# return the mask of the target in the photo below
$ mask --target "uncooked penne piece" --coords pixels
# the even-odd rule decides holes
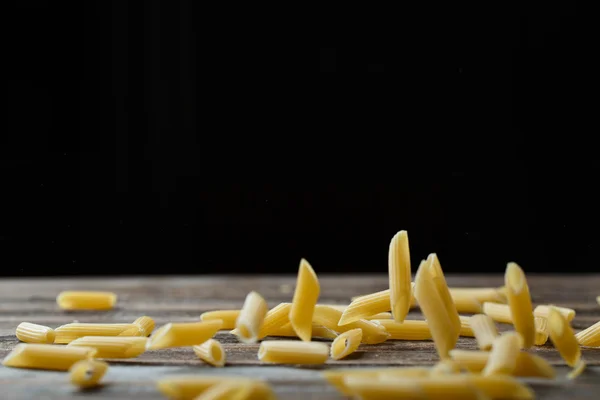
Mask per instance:
[[[444,359],[446,360],[441,360],[435,364],[431,371],[431,375],[446,374],[455,374],[460,373],[462,368],[460,364],[450,359]]]
[[[427,322],[422,320],[405,320],[401,323],[396,322],[393,320],[379,320],[379,322],[391,336],[387,339],[398,340],[431,340],[432,338],[430,330]]]
[[[581,358],[581,351],[580,346],[570,325],[566,318],[560,311],[553,307],[551,307],[548,316],[548,333],[555,347],[567,364],[573,368],[573,372],[568,377],[573,378],[580,374],[585,367],[585,363]]]
[[[479,303],[489,302],[506,303],[507,299],[505,293],[505,287],[496,288],[490,287],[481,288],[463,287],[448,287],[455,304],[464,299],[470,298],[475,300]]]
[[[444,304],[447,313],[450,320],[453,325],[453,335],[458,339],[461,324],[458,312],[453,300],[446,281],[439,259],[435,253],[429,255],[427,260],[430,273]]]
[[[370,320],[389,320],[394,318],[390,312],[380,312],[382,313],[375,314],[365,318],[363,319]]]
[[[291,303],[281,303],[276,306],[267,312],[263,322],[259,336],[260,339],[270,335],[275,336],[273,332],[279,330],[286,325],[290,325],[289,322],[289,315],[291,308]]]
[[[177,400],[193,400],[214,385],[225,382],[229,382],[241,385],[252,385],[252,392],[245,399],[257,399],[274,400],[275,398],[273,391],[268,384],[259,380],[253,380],[240,376],[203,376],[195,375],[187,376],[183,376],[171,376],[161,379],[157,383],[157,389],[164,395],[170,399]]]
[[[317,338],[334,339],[338,336],[336,332],[332,330],[317,324],[313,323],[312,328],[312,337]],[[293,337],[297,337],[297,335],[290,323],[289,323],[277,328],[272,328],[267,336]]]
[[[86,336],[125,336],[125,334],[129,334],[132,336],[139,336],[140,326],[133,324],[113,323],[115,324],[91,323],[69,323],[71,324],[62,325],[55,329],[55,344],[66,344],[76,339]]]
[[[314,322],[338,333],[342,333],[357,328],[363,329],[363,343],[370,344],[374,344],[381,343],[388,339],[390,335],[387,332],[383,326],[378,325],[372,321],[365,320],[361,320],[341,326],[338,325],[338,322],[341,317],[342,313],[336,310],[326,306],[316,305],[313,318]]]
[[[430,373],[430,369],[422,367],[414,367],[410,368],[405,367],[401,368],[361,368],[343,369],[327,370],[322,373],[322,376],[342,394],[350,397],[353,394],[349,388],[345,386],[344,378],[350,376],[357,376],[378,380],[381,376],[382,378],[391,377],[419,377],[428,376]]]
[[[203,361],[213,366],[218,367],[224,367],[226,360],[226,354],[220,342],[214,339],[210,339],[200,345],[193,346],[193,350],[197,357]]]
[[[97,349],[86,347],[75,347],[69,348],[65,346],[57,346],[49,344],[32,344],[20,343],[4,358],[2,364],[8,367],[25,368],[51,370],[66,371],[77,361],[94,357]]]
[[[529,348],[534,344],[536,330],[535,332],[534,318],[529,290],[526,278],[522,269],[515,263],[508,263],[505,274],[505,285],[507,289],[507,293],[510,312],[515,330],[520,334],[523,340],[523,345],[525,349]]]
[[[18,326],[16,330],[16,336],[21,342],[30,343],[43,343],[50,344],[54,343],[55,337],[55,333],[53,329],[45,326],[26,322],[21,322]]]
[[[417,271],[415,279],[415,296],[418,302],[422,312],[426,319],[437,351],[441,359],[448,358],[448,352],[455,347],[459,333],[459,329],[454,329],[455,325],[448,313],[448,309],[439,292],[439,287],[434,281],[433,276],[430,272],[430,265],[433,259],[429,258],[428,261],[422,261]]]
[[[343,313],[349,305],[339,304],[335,304],[317,303],[320,305],[327,306],[335,309]]]
[[[511,376],[498,374],[500,375],[487,376],[477,375],[467,375],[466,379],[479,389],[486,395],[493,399],[522,400],[530,400],[534,398],[534,392],[528,387]],[[448,378],[456,378],[455,376],[451,376]]]
[[[600,340],[600,321],[591,326],[577,333],[575,337],[580,345],[584,346],[597,347]]]
[[[200,315],[200,321],[215,320],[215,319],[224,321],[221,330],[227,330],[234,329],[236,325],[236,321],[240,314],[240,310],[217,310],[213,311],[205,312]]]
[[[341,359],[349,355],[358,349],[362,339],[362,331],[359,327],[345,332],[336,337],[331,346],[330,351],[332,359],[337,360]]]
[[[72,384],[83,389],[94,387],[99,385],[101,380],[108,369],[108,365],[106,362],[90,359],[88,360],[81,360],[72,365],[69,370],[70,374],[70,380]]]
[[[263,341],[260,346],[258,352],[258,360],[265,362],[283,364],[321,364],[325,363],[329,355],[329,347],[327,344],[320,342],[278,340],[276,341]]]
[[[518,332],[507,332],[495,338],[490,356],[482,374],[488,376],[490,375],[501,374],[511,375],[515,370],[518,356],[520,352],[522,339]]]
[[[58,295],[56,300],[59,307],[65,310],[109,310],[113,308],[117,301],[117,295],[111,292],[93,291],[63,291]]]
[[[515,369],[512,375],[522,377],[537,377],[553,379],[556,375],[555,369],[543,358],[534,354],[521,351],[518,355]],[[473,373],[479,373],[483,371],[490,357],[491,352],[485,351],[480,351],[460,350],[456,349],[450,351],[450,356],[454,362],[458,364],[463,368]]]
[[[155,327],[155,322],[151,317],[145,316],[144,316],[137,318],[133,323],[133,324],[138,326],[140,331],[138,335],[148,337],[153,331]]]
[[[459,316],[461,324],[460,336],[471,337],[475,337],[474,333],[471,327],[470,321],[470,317],[468,316]]]
[[[399,231],[392,239],[389,246],[388,257],[388,264],[390,296],[389,295],[390,308],[373,312],[373,314],[388,311],[391,309],[393,317],[396,322],[403,322],[409,311],[412,297],[411,276],[411,265],[408,235],[407,231]]]
[[[343,311],[342,315],[338,323],[340,326],[355,322],[361,319],[367,319],[367,317],[383,312],[386,312],[390,310],[390,289],[363,296],[356,300],[355,300],[348,306]]]
[[[491,317],[495,321],[508,324],[512,324],[512,318],[509,305],[489,302],[485,302],[482,307],[483,313]]]
[[[547,305],[539,305],[535,307],[534,312],[534,316],[548,318],[549,313],[552,306],[563,315],[568,322],[571,322],[574,318],[576,314],[575,310],[570,308],[562,307]]]
[[[477,314],[471,317],[470,326],[474,333],[478,346],[482,350],[487,350],[491,349],[494,341],[498,335],[498,331],[496,326],[492,318],[487,315],[483,314]]]
[[[292,304],[289,315],[289,320],[300,339],[304,341],[310,342],[312,335],[311,331],[314,311],[320,292],[320,287],[316,273],[308,262],[302,258],[299,268],[296,287],[293,298]]]
[[[268,309],[267,303],[261,295],[254,291],[252,291],[247,296],[236,322],[236,329],[238,333],[238,338],[245,343],[254,343],[258,341],[261,329],[263,325]]]
[[[199,345],[211,338],[220,330],[221,324],[221,320],[211,320],[202,322],[188,323],[168,323],[157,330],[150,338],[146,347],[149,350],[177,347],[186,347]]]
[[[414,296],[414,282],[411,282],[411,293],[412,291],[411,299],[410,308],[414,308],[418,306],[417,305],[416,299]],[[351,300],[351,302],[367,295],[360,295],[358,296],[352,296],[350,300]],[[387,289],[386,290],[389,294],[389,289]]]
[[[96,348],[97,352],[95,355],[96,358],[133,358],[145,353],[148,337],[123,337],[119,336],[115,337],[99,336],[87,336],[85,337],[79,338],[69,343],[66,347],[75,347],[75,346]]]
[[[225,382],[218,383],[210,387],[200,394],[193,400],[229,400],[233,397],[237,395],[240,390],[244,389],[244,386],[236,383],[232,382],[225,381]]]
[[[544,345],[548,339],[547,318],[543,317],[534,317],[534,323],[536,331],[534,342],[535,345],[538,346]]]

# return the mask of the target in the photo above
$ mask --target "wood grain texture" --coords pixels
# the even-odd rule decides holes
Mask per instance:
[[[3,279],[0,283],[0,358],[4,357],[18,342],[14,334],[17,325],[24,321],[55,327],[76,320],[82,322],[131,322],[142,314],[155,318],[158,326],[171,321],[195,321],[203,311],[240,308],[247,293],[254,289],[265,297],[271,307],[283,301],[291,301],[295,276],[208,276],[203,277],[165,277],[58,279]],[[268,379],[281,399],[344,399],[320,377],[320,370],[342,367],[433,365],[438,359],[432,342],[389,341],[378,345],[361,345],[358,351],[346,359],[337,361],[332,360],[316,368],[296,368],[261,364],[257,359],[258,344],[242,344],[226,332],[221,332],[215,338],[222,342],[227,354],[227,368],[217,369],[206,365],[196,358],[192,350],[187,348],[150,351],[135,359],[114,360],[105,379],[106,385],[99,390],[81,393],[71,387],[65,373],[6,368],[0,366],[0,389],[3,399],[22,399],[39,398],[56,399],[89,397],[96,398],[128,399],[138,395],[151,399],[162,398],[152,383],[161,376],[180,373],[242,375]],[[527,275],[534,304],[553,304],[573,308],[578,312],[572,324],[577,332],[600,320],[600,308],[595,299],[600,293],[600,275],[572,276]],[[583,356],[590,367],[576,382],[568,382],[563,378],[569,370],[551,344],[531,349],[559,368],[560,379],[552,381],[529,380],[539,399],[593,399],[600,390],[600,349],[584,349]],[[350,297],[387,289],[387,276],[357,276],[320,276],[321,290],[320,303],[349,304]],[[114,310],[106,312],[66,312],[57,307],[55,299],[60,290],[111,290],[119,295],[118,305]],[[478,287],[499,286],[503,284],[503,276],[450,275],[446,277],[451,287]],[[457,348],[476,349],[475,339],[460,337]],[[408,318],[423,319],[418,310],[413,310]],[[500,324],[500,330],[509,330],[512,326]]]

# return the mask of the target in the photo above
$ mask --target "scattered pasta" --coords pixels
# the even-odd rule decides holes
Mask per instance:
[[[390,336],[383,326],[368,320],[362,320],[341,326],[338,325],[338,322],[341,317],[342,313],[332,308],[326,306],[316,305],[314,312],[313,321],[318,324],[323,326],[338,333],[342,333],[359,327],[363,332],[363,343],[370,344],[374,344],[381,343],[387,340]]]
[[[211,338],[220,330],[221,324],[221,320],[211,320],[193,323],[169,323],[161,327],[152,335],[147,343],[147,349],[150,350],[175,347],[183,347],[199,345]]]
[[[577,333],[575,336],[579,344],[583,346],[596,347],[600,346],[600,321],[591,326]]]
[[[218,310],[202,313],[200,316],[201,321],[214,320],[221,320],[223,323],[221,329],[226,330],[234,329],[236,325],[236,321],[240,314],[240,310]]]
[[[224,367],[226,360],[226,355],[221,343],[214,339],[210,339],[200,345],[193,346],[193,350],[197,357],[203,361],[213,366],[218,367]]]
[[[482,303],[487,302],[506,303],[507,300],[502,288],[456,288],[450,287],[449,290],[458,312],[471,313],[482,313]]]
[[[66,371],[76,362],[82,360],[94,357],[96,353],[96,349],[88,347],[75,347],[57,346],[49,344],[32,344],[20,343],[4,358],[2,364],[8,367]]]
[[[16,330],[16,336],[21,342],[30,343],[50,344],[54,343],[55,338],[55,334],[54,330],[48,327],[41,325],[25,322],[21,322],[18,326]]]
[[[260,346],[258,352],[258,359],[264,362],[283,364],[321,364],[325,363],[329,355],[329,346],[324,343],[316,342],[278,340],[279,341],[263,341]]]
[[[491,317],[495,321],[503,323],[512,324],[513,322],[509,305],[489,302],[485,302],[482,307],[483,313]]]
[[[547,342],[548,338],[547,318],[543,317],[534,317],[534,321],[535,329],[536,333],[535,334],[534,344],[537,346],[542,346]]]
[[[382,309],[372,312],[372,314],[388,311],[391,309],[394,320],[399,323],[404,321],[409,311],[412,297],[411,274],[411,265],[408,235],[407,231],[399,231],[392,239],[389,246],[388,257],[389,286],[390,292],[388,309]],[[359,301],[365,300],[362,297]],[[341,320],[339,324],[343,324]]]
[[[551,308],[555,309],[563,315],[568,322],[571,322],[574,318],[576,314],[575,310],[570,308],[562,307],[547,305],[539,305],[535,307],[533,312],[536,317],[541,317],[548,318]]]
[[[264,320],[268,310],[268,307],[266,302],[262,296],[256,292],[252,291],[247,296],[238,317],[236,321],[236,328],[239,339],[245,343],[255,343],[259,339],[260,331],[263,325]]]
[[[331,346],[330,350],[332,359],[337,360],[341,359],[351,354],[358,349],[362,339],[362,331],[359,327],[345,332],[340,335],[336,337]]]
[[[93,348],[97,350],[95,357],[100,358],[134,358],[144,353],[146,349],[146,344],[149,339],[145,337],[123,337],[119,336],[115,337],[99,336],[85,336],[69,343],[66,347],[75,347],[80,346]]]
[[[529,377],[555,378],[556,372],[552,366],[544,359],[536,355],[521,351],[518,355],[515,368],[513,372],[513,376]],[[449,352],[451,359],[465,369],[473,373],[479,373],[483,371],[487,364],[491,356],[491,352],[485,351],[460,350],[456,349]]]
[[[519,355],[522,342],[522,338],[518,332],[507,332],[495,338],[489,358],[485,367],[481,373],[486,376],[490,375],[501,374],[511,375],[516,368],[518,355]]]
[[[505,285],[507,289],[507,293],[510,310],[510,314],[512,318],[515,329],[521,336],[523,340],[523,344],[524,348],[529,348],[534,344],[535,338],[535,327],[530,294],[524,271],[515,263],[508,263],[505,274]]]
[[[99,385],[101,380],[107,371],[109,366],[106,362],[90,359],[86,360],[81,360],[72,365],[69,370],[70,374],[70,380],[72,384],[83,389],[94,387]]]
[[[422,320],[405,320],[401,323],[396,322],[393,320],[379,320],[378,322],[383,326],[390,336],[389,339],[398,340],[431,340],[432,336],[427,322]]]
[[[472,317],[466,316],[459,316],[461,324],[460,335],[461,336],[471,337],[475,337],[474,333],[471,327],[471,323],[470,318]]]
[[[492,318],[487,315],[483,314],[478,314],[470,317],[470,326],[474,333],[478,346],[482,350],[490,350],[492,347],[494,341],[498,335],[498,331],[496,326]]]
[[[116,323],[112,324],[90,323],[71,323],[69,324],[63,325],[55,329],[55,339],[54,343],[59,344],[67,344],[76,339],[87,336],[139,336],[140,332],[140,326],[133,324],[128,324]]]
[[[380,313],[390,311],[390,290],[382,291],[363,296],[355,300],[343,310],[343,312],[338,324],[341,325],[345,325],[362,319],[366,319],[370,316]]]
[[[556,308],[551,307],[548,316],[548,327],[549,335],[555,347],[559,352],[561,356],[569,366],[573,367],[573,370],[569,377],[574,378],[580,374],[585,367],[585,363],[581,358],[581,353],[580,346],[573,331],[564,315]]]
[[[320,292],[320,287],[317,276],[310,264],[306,260],[302,259],[299,268],[296,287],[293,298],[292,304],[289,315],[289,320],[297,334],[303,341],[310,342],[312,335],[311,331],[314,311]]]
[[[113,308],[117,301],[117,295],[111,292],[91,291],[63,291],[58,295],[56,300],[59,307],[65,310],[109,310]]]
[[[139,334],[140,336],[144,336],[148,337],[153,331],[155,327],[155,323],[153,319],[147,316],[143,316],[138,318],[133,322],[133,324],[138,326],[140,331]]]
[[[267,383],[260,380],[255,380],[240,376],[203,376],[193,375],[191,376],[170,376],[162,379],[157,382],[157,389],[164,395],[170,399],[179,400],[192,400],[201,395],[210,388],[217,384],[229,383],[237,385],[250,386],[250,393],[246,393],[245,399],[255,399],[274,400],[275,396],[271,388]]]
[[[289,315],[291,308],[291,303],[281,303],[276,306],[267,312],[262,325],[260,333],[259,338],[263,338],[270,335],[277,336],[273,334],[277,330],[286,325],[293,329],[290,323]]]

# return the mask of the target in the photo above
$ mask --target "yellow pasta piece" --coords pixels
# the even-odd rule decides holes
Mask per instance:
[[[516,263],[508,263],[505,274],[505,285],[507,289],[507,293],[510,312],[515,330],[520,334],[523,340],[523,345],[525,349],[529,348],[534,344],[535,338],[535,333],[534,317],[532,309],[531,299],[527,282],[524,272]]]
[[[220,342],[214,339],[210,339],[200,345],[193,346],[193,350],[197,357],[203,361],[207,363],[216,367],[224,367],[226,360],[226,354]]]
[[[276,336],[273,332],[280,330],[283,326],[288,325],[291,327],[289,319],[289,315],[291,308],[291,303],[281,303],[276,306],[267,312],[262,326],[260,332],[259,338],[263,338],[270,335],[272,336]]]
[[[382,312],[386,312],[390,310],[390,289],[363,296],[358,299],[353,301],[343,312],[339,322],[337,323],[341,326],[357,321]]]
[[[552,306],[563,315],[568,322],[571,322],[574,318],[576,314],[575,310],[570,308],[562,307],[547,305],[539,305],[535,307],[533,312],[535,317],[541,317],[548,318],[549,313]]]
[[[220,330],[221,324],[221,320],[210,320],[201,322],[189,323],[169,323],[161,327],[152,335],[147,343],[147,349],[150,350],[175,347],[185,347],[199,345],[211,338]]]
[[[16,336],[21,342],[30,343],[43,343],[50,344],[54,343],[55,338],[55,334],[54,330],[48,327],[41,325],[25,322],[21,322],[18,326],[16,330]]]
[[[389,320],[394,318],[390,312],[380,312],[382,313],[375,314],[365,318],[363,319],[370,320]]]
[[[539,356],[521,351],[518,355],[515,368],[513,375],[521,377],[537,377],[554,379],[556,375],[556,371],[546,360]],[[479,351],[459,350],[455,349],[450,352],[450,356],[457,364],[473,373],[478,373],[483,371],[490,357],[491,353],[486,351]]]
[[[97,349],[84,347],[77,347],[69,348],[65,346],[57,346],[49,344],[30,344],[20,343],[4,358],[2,365],[9,367],[24,368],[67,371],[77,361],[94,357]]]
[[[538,346],[544,345],[548,339],[547,318],[541,317],[534,317],[534,323],[536,331],[535,339],[534,340],[534,344]]]
[[[516,332],[507,332],[495,338],[490,356],[486,365],[482,373],[484,375],[488,375],[503,374],[510,375],[515,371],[518,356],[520,352],[522,341],[520,334]]]
[[[195,398],[194,400],[230,400],[234,396],[236,396],[238,392],[244,388],[244,386],[233,382],[221,382],[223,383],[218,383],[210,387]]]
[[[72,384],[83,389],[94,387],[99,385],[101,380],[108,369],[108,364],[105,362],[91,359],[89,360],[81,360],[72,365],[69,371],[70,373],[70,380]]]
[[[432,338],[430,330],[427,322],[420,320],[406,320],[402,323],[395,322],[394,320],[380,320],[378,321],[390,335],[389,339],[398,340],[429,340]]]
[[[343,395],[350,396],[354,393],[344,384],[344,378],[350,376],[357,376],[377,380],[381,377],[417,377],[428,376],[430,372],[429,368],[417,367],[411,368],[361,368],[343,369],[327,370],[322,373],[323,377]]]
[[[216,311],[205,312],[200,315],[200,321],[215,320],[222,320],[223,324],[221,328],[222,330],[226,330],[235,329],[236,321],[239,316],[241,310],[214,310]]]
[[[427,264],[434,283],[446,309],[447,314],[452,324],[453,332],[452,334],[458,339],[461,324],[458,311],[450,293],[439,259],[435,253],[428,255]]]
[[[338,333],[342,333],[357,328],[363,329],[363,343],[370,344],[374,344],[381,343],[388,339],[390,335],[387,332],[384,327],[376,324],[372,321],[365,320],[361,320],[348,324],[342,326],[338,326],[338,322],[341,317],[342,313],[336,310],[326,306],[316,305],[313,318],[314,322]]]
[[[489,302],[485,302],[482,307],[483,313],[491,317],[495,321],[508,324],[513,324],[510,308],[510,306],[505,304],[493,303]]]
[[[117,301],[117,295],[111,292],[91,291],[63,291],[58,295],[56,300],[59,307],[65,310],[109,310],[113,308]]]
[[[145,316],[143,316],[138,318],[132,323],[137,326],[138,326],[140,331],[138,335],[148,337],[153,331],[155,327],[155,322],[151,317]]]
[[[470,322],[471,329],[473,330],[478,346],[482,350],[487,350],[491,349],[494,341],[498,335],[498,331],[496,326],[492,318],[487,315],[483,314],[477,314],[472,316]]]
[[[334,331],[321,325],[313,323],[312,326],[312,337],[315,338],[330,339],[335,340],[339,335]],[[362,335],[361,333],[361,337],[362,339]]]
[[[79,338],[69,343],[66,347],[89,347],[97,349],[96,358],[134,358],[144,353],[146,349],[146,344],[149,339],[145,337],[125,337],[88,336]]]
[[[190,376],[172,376],[161,379],[157,382],[157,389],[164,395],[170,399],[177,400],[193,400],[211,387],[220,383],[229,382],[240,385],[250,385],[252,389],[245,399],[260,400],[274,400],[275,396],[269,385],[259,380],[253,380],[240,376],[203,376],[194,375]]]
[[[261,295],[254,291],[252,291],[247,296],[236,322],[236,329],[238,333],[238,338],[245,343],[254,343],[258,341],[261,328],[262,328],[268,309],[267,303]]]
[[[72,323],[63,325],[55,329],[55,344],[66,344],[76,339],[87,336],[125,336],[126,332],[133,336],[139,336],[140,328],[138,325],[132,324],[112,324],[90,323]]]
[[[320,287],[317,276],[310,264],[305,259],[301,259],[297,280],[297,283],[293,298],[291,309],[289,315],[289,320],[300,339],[304,341],[310,342],[312,335],[311,331],[314,311],[320,292]]]
[[[534,398],[534,392],[529,388],[511,376],[505,375],[481,376],[483,375],[468,375],[466,378],[475,386],[485,394],[493,399],[498,399],[529,400]],[[449,378],[456,378],[453,376]]]
[[[338,336],[336,338],[332,343],[330,351],[332,359],[337,360],[341,359],[349,355],[358,349],[362,339],[362,329],[356,328],[345,332]]]
[[[264,362],[283,364],[321,364],[325,363],[329,355],[329,346],[324,343],[318,342],[295,341],[281,340],[275,341],[263,341],[260,346],[258,352],[258,359]]]
[[[458,363],[450,359],[444,359],[446,360],[441,360],[437,363],[434,366],[431,370],[431,375],[446,374],[456,374],[461,372],[461,365]]]
[[[319,338],[334,339],[338,336],[336,332],[315,323],[312,323],[312,338]],[[270,333],[266,336],[297,337],[297,335],[290,323],[288,323],[282,326],[270,329]]]
[[[453,300],[459,312],[465,312],[480,313],[482,312],[481,307],[484,302],[506,303],[507,299],[503,288],[474,288],[450,287],[449,290]],[[470,307],[474,311],[469,311]]]
[[[569,377],[573,378],[581,373],[585,367],[585,363],[581,358],[581,353],[580,346],[570,325],[566,318],[558,309],[551,307],[548,316],[548,329],[549,335],[555,347],[568,365],[575,369]]]
[[[439,292],[439,286],[434,282],[433,275],[430,273],[431,258],[427,261],[422,261],[417,271],[415,279],[415,296],[426,319],[437,351],[441,359],[448,358],[448,352],[455,347],[460,331],[459,329],[454,329],[455,325],[448,313],[448,309]]]
[[[320,305],[326,306],[332,308],[333,308],[343,313],[349,305],[337,304],[333,304],[317,303]]]
[[[472,337],[476,337],[475,336],[470,324],[470,317],[468,316],[459,316],[461,324],[460,336]]]
[[[593,347],[597,347],[600,341],[600,321],[591,326],[577,333],[575,337],[580,345],[585,346]]]
[[[397,322],[403,322],[409,311],[412,297],[411,276],[411,265],[408,235],[407,231],[399,231],[392,239],[389,246],[388,259],[388,266],[390,295],[388,300],[390,303],[389,308],[375,311],[371,314],[392,310],[393,319]]]

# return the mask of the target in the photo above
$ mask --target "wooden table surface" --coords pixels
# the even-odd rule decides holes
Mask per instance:
[[[296,276],[219,276],[189,277],[164,277],[48,279],[0,279],[0,358],[4,358],[18,342],[14,333],[17,325],[24,321],[55,327],[76,320],[80,322],[131,322],[142,314],[154,317],[158,327],[168,322],[195,321],[202,312],[218,309],[239,309],[248,291],[256,290],[266,298],[270,307],[291,299]],[[251,345],[241,344],[230,334],[223,332],[215,337],[223,343],[227,354],[226,368],[214,368],[201,363],[189,348],[150,351],[135,359],[110,361],[111,367],[104,379],[105,385],[99,390],[82,393],[70,386],[66,373],[0,367],[0,399],[74,399],[91,398],[129,399],[135,396],[146,399],[163,399],[153,384],[157,378],[175,374],[208,374],[249,376],[269,380],[280,399],[345,399],[320,377],[321,370],[345,367],[372,367],[432,365],[438,360],[432,341],[391,341],[378,345],[362,345],[355,354],[344,360],[328,361],[326,365],[315,368],[265,365],[257,360],[258,344]],[[569,276],[529,275],[528,279],[534,304],[552,304],[574,308],[577,313],[572,325],[578,331],[600,320],[600,308],[595,299],[600,293],[600,275]],[[598,399],[600,391],[600,349],[584,349],[583,355],[589,367],[576,381],[567,381],[564,377],[569,370],[550,343],[530,350],[549,360],[559,370],[559,378],[553,381],[532,379],[528,381],[540,399]],[[351,296],[387,289],[387,277],[381,275],[345,276],[319,276],[321,284],[320,303],[348,304]],[[111,290],[119,295],[118,307],[108,312],[67,312],[59,310],[54,299],[61,290]],[[473,287],[500,286],[504,283],[501,275],[455,275],[446,277],[450,286]],[[457,348],[476,349],[474,338],[460,338]],[[423,319],[418,310],[414,310],[408,318]],[[501,330],[512,329],[507,325],[500,325]]]

